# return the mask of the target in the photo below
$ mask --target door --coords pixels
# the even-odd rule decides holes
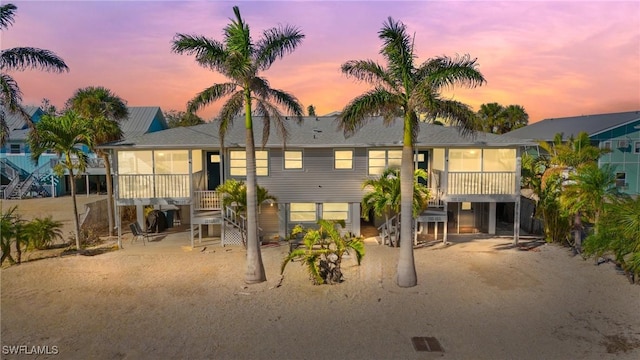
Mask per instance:
[[[221,183],[221,165],[220,156],[219,152],[206,152],[207,164],[207,190],[215,190]]]
[[[429,175],[428,168],[428,161],[429,157],[428,155],[428,151],[424,150],[425,151],[418,151],[416,155],[416,169],[421,169],[425,170]],[[421,179],[419,179],[419,182],[424,185],[427,185],[427,180]]]

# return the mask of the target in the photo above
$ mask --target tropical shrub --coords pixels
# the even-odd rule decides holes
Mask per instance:
[[[615,261],[622,269],[632,283],[640,283],[640,198],[627,198],[619,202],[605,204],[605,210],[601,215],[594,232],[585,238],[583,253],[584,255],[598,258],[609,254],[613,256]]]
[[[300,260],[302,265],[306,267],[313,285],[328,284],[335,284],[343,281],[343,276],[341,270],[341,266],[343,255],[353,249],[359,266],[365,253],[363,237],[356,237],[350,234],[342,235],[336,225],[340,225],[343,229],[345,225],[344,221],[330,221],[322,219],[317,221],[318,229],[306,229],[298,224],[292,231],[291,236],[295,237],[303,234],[301,246],[294,249],[286,256],[281,265],[281,275],[283,275],[286,267],[292,260]]]
[[[28,250],[36,249],[41,250],[48,248],[56,239],[63,239],[62,226],[62,222],[53,220],[51,215],[44,218],[36,218],[24,225],[24,231],[28,239],[29,239],[27,247]]]

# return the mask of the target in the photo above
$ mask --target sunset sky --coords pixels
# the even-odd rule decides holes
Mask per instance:
[[[221,40],[222,30],[233,15],[232,6],[238,5],[256,41],[265,28],[286,24],[298,26],[307,37],[296,51],[277,61],[264,75],[274,87],[290,92],[299,98],[304,107],[313,104],[320,115],[342,109],[348,101],[370,88],[343,76],[339,66],[348,60],[363,59],[380,60],[378,31],[389,16],[404,22],[414,36],[418,64],[433,56],[465,54],[478,58],[479,68],[487,80],[487,85],[474,89],[454,89],[445,95],[467,103],[477,110],[482,103],[518,104],[524,106],[532,123],[545,118],[624,111],[640,110],[640,1],[466,1],[182,1],[9,1],[18,6],[14,25],[1,33],[1,49],[19,46],[47,48],[62,57],[70,68],[69,73],[51,74],[39,71],[11,72],[23,91],[23,104],[38,105],[44,97],[60,108],[78,87],[104,86],[126,100],[130,106],[159,106],[164,110],[184,110],[189,99],[208,86],[225,80],[221,76],[196,64],[192,56],[171,53],[171,42],[176,33],[198,34]],[[198,114],[207,120],[216,116],[221,103],[206,108]]]

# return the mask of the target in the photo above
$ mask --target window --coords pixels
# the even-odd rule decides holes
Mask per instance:
[[[13,154],[17,154],[21,153],[21,148],[20,144],[11,144],[10,147],[10,153]]]
[[[611,141],[603,141],[601,144],[601,148],[603,149],[610,150],[612,149],[612,145]]]
[[[353,169],[353,150],[334,150],[334,169]]]
[[[449,149],[449,172],[477,172],[481,171],[481,149]]]
[[[626,173],[622,172],[620,173],[616,173],[616,187],[626,187]]]
[[[292,222],[316,222],[316,203],[290,203],[290,209],[289,220]]]
[[[343,220],[347,221],[349,213],[349,203],[324,203],[322,206],[322,218],[326,220]]]
[[[640,141],[636,141],[634,144],[634,153],[639,154],[640,152]]]
[[[489,172],[514,172],[516,169],[516,149],[483,149],[483,170]]]
[[[399,168],[401,164],[402,150],[369,150],[368,155],[368,165],[369,169],[368,171],[369,175],[378,175],[382,173],[386,168],[393,167]]]
[[[246,154],[245,150],[231,150],[230,153],[230,159],[229,163],[231,176],[246,176]],[[257,176],[268,176],[269,172],[268,167],[268,151],[262,150],[255,151],[256,157],[256,172]]]
[[[161,151],[154,151],[154,158],[155,174],[188,174],[189,170],[188,154],[188,150],[163,150]]]
[[[284,153],[284,169],[303,169],[302,151],[300,150],[285,150]]]

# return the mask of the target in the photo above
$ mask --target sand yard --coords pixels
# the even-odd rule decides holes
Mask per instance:
[[[612,263],[595,266],[593,261],[571,256],[567,249],[547,244],[525,251],[510,247],[511,240],[502,238],[453,237],[453,245],[424,247],[415,250],[419,286],[407,289],[397,288],[393,279],[399,249],[368,243],[362,266],[348,258],[343,265],[346,281],[338,285],[313,286],[299,263],[288,265],[282,285],[278,287],[280,262],[288,250],[288,246],[265,246],[262,250],[268,281],[257,285],[243,285],[245,250],[241,247],[222,247],[209,238],[191,250],[186,227],[144,245],[140,242],[130,245],[127,233],[124,249],[95,256],[71,255],[29,262],[1,270],[1,341],[4,359],[31,358],[101,359],[523,359],[640,359],[640,289],[616,272]],[[440,342],[443,352],[415,351],[411,337],[434,337]],[[46,355],[8,355],[11,346],[46,346],[57,353]]]

